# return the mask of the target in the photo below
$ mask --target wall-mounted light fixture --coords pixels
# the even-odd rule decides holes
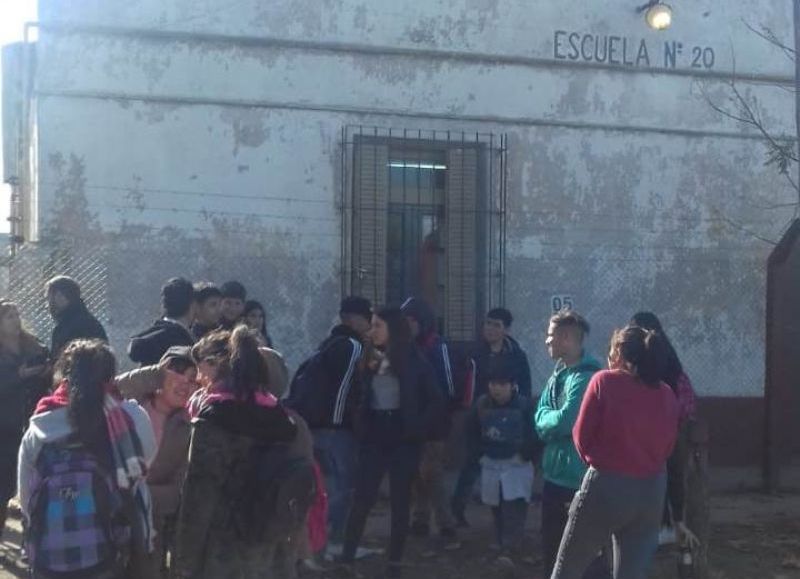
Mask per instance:
[[[672,9],[669,5],[657,0],[652,0],[638,8],[638,13],[645,13],[645,18],[648,26],[656,30],[664,30],[670,27],[672,22]]]

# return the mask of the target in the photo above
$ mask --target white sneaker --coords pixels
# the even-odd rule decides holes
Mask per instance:
[[[302,559],[298,564],[305,570],[312,573],[324,573],[327,569],[319,564],[315,559],[311,558]]]
[[[677,543],[677,536],[674,527],[665,526],[660,529],[659,535],[659,545],[661,546],[673,544]]]
[[[326,548],[325,556],[325,560],[329,562],[334,561],[342,555],[343,551],[343,544],[337,543],[329,543]],[[385,551],[382,549],[375,549],[363,547],[358,547],[354,559],[359,560],[374,556],[382,555]]]
[[[358,547],[356,553],[355,558],[358,560],[381,555],[384,553],[384,549],[380,548],[376,548]]]

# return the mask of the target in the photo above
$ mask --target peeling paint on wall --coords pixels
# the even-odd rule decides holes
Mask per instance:
[[[508,133],[507,294],[519,338],[531,354],[536,380],[541,383],[551,366],[541,345],[551,295],[568,291],[595,327],[589,347],[602,356],[610,330],[641,308],[660,312],[701,393],[757,397],[762,389],[763,263],[768,248],[730,222],[767,236],[778,234],[783,213],[763,208],[790,195],[785,182],[763,165],[762,146],[735,123],[718,118],[699,95],[700,88],[720,97],[724,79],[575,67],[524,60],[552,58],[552,32],[565,26],[597,33],[693,40],[734,48],[740,72],[788,74],[787,65],[756,42],[739,34],[742,13],[762,13],[778,33],[786,32],[786,7],[762,0],[705,2],[726,19],[689,19],[661,37],[651,36],[634,10],[607,3],[532,6],[509,0],[462,0],[422,3],[407,11],[389,0],[242,0],[233,12],[215,0],[78,2],[68,8],[53,0],[41,0],[43,19],[158,29],[158,35],[81,33],[61,35],[43,30],[37,75],[41,219],[52,235],[88,235],[103,240],[109,250],[109,302],[115,314],[111,329],[118,349],[157,312],[158,286],[174,274],[219,281],[239,277],[267,306],[271,333],[293,364],[309,353],[333,322],[341,279],[340,248],[342,203],[342,127],[349,125]],[[745,87],[761,99],[770,125],[781,131],[792,122],[791,96],[758,83]],[[187,33],[174,39],[163,30]]]

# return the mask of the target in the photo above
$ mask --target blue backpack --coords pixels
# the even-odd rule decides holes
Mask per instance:
[[[26,541],[31,569],[34,577],[58,578],[62,579],[102,577],[121,573],[129,561],[132,530],[130,511],[125,497],[112,476],[80,442],[71,438],[62,442],[45,444],[37,460],[37,470],[40,481],[31,500],[31,511]]]

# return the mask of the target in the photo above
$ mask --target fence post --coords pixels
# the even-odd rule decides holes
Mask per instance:
[[[697,536],[700,541],[700,546],[693,554],[695,579],[709,579],[708,556],[710,534],[710,499],[709,488],[708,455],[709,430],[707,424],[700,420],[690,423],[689,434],[689,447],[686,486],[686,524]]]

